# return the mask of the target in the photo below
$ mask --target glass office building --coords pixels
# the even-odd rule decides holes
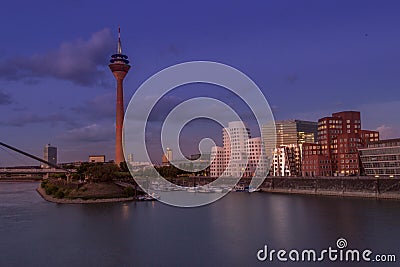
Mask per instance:
[[[369,143],[366,148],[359,149],[359,153],[364,171],[364,173],[369,176],[382,177],[400,178],[400,139],[388,139]]]

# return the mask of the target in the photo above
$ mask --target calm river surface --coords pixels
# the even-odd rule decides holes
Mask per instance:
[[[400,201],[381,201],[361,199],[350,199],[258,193],[231,193],[213,204],[197,208],[175,208],[156,202],[140,202],[74,205],[65,205],[49,203],[42,199],[36,192],[37,183],[0,183],[0,266],[288,266],[396,266],[400,264]],[[375,254],[396,254],[397,263],[365,263],[340,262],[331,263],[326,260],[321,263],[280,263],[275,256],[273,262],[257,260],[257,252],[266,245],[271,249],[299,250],[312,249],[319,251],[330,246],[336,248],[337,238],[345,238],[348,244],[347,248],[363,250],[368,248]]]

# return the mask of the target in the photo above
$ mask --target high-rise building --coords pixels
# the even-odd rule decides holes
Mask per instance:
[[[214,146],[211,148],[211,152],[210,161],[211,161],[210,168],[210,175],[213,177],[220,177],[224,172],[226,167],[225,162],[225,154],[224,147]]]
[[[211,158],[210,175],[213,177],[217,177],[221,176],[226,177],[249,177],[266,175],[267,167],[264,158],[265,157],[264,148],[260,137],[251,138],[249,129],[240,121],[235,121],[233,122],[229,122],[228,127],[222,129],[223,137],[223,147],[214,146],[211,150]]]
[[[44,147],[43,154],[43,159],[46,161],[55,165],[57,164],[57,147],[52,146],[49,144],[48,144]],[[47,165],[42,165],[42,167],[47,168],[51,167],[50,166],[46,164]]]
[[[223,142],[225,157],[225,166],[227,166],[225,172],[225,176],[239,177],[242,170],[245,166],[247,159],[245,147],[247,141],[250,137],[250,130],[240,121],[235,121],[233,122],[229,122],[228,127],[223,129]]]
[[[318,123],[316,122],[299,120],[283,120],[279,121],[276,121],[274,126],[272,123],[262,126],[262,135],[267,155],[272,152],[272,162],[275,164],[277,160],[284,160],[283,154],[286,158],[290,154],[291,159],[287,158],[288,161],[284,162],[282,166],[293,168],[290,172],[290,176],[294,176],[301,175],[301,168],[302,144],[307,143],[313,143],[317,141],[318,131]],[[288,171],[282,173],[282,169],[278,165],[272,165],[270,174],[280,176],[283,174],[287,175]],[[273,130],[275,126],[276,141],[274,144],[275,136],[273,136],[274,130]],[[292,157],[296,161],[292,162]],[[284,145],[288,148],[283,148]]]
[[[244,177],[265,177],[268,173],[270,167],[266,160],[265,149],[263,145],[262,138],[260,137],[254,137],[248,139],[246,143],[245,149],[248,162],[245,170]]]
[[[400,178],[400,139],[389,139],[387,140],[375,141],[368,143],[366,148],[359,149],[360,156],[365,175],[380,177]]]
[[[171,162],[173,159],[173,151],[169,148],[167,148],[166,154],[167,160]]]
[[[300,146],[295,144],[289,145],[282,145],[278,147],[273,150],[272,159],[271,176],[301,176],[300,159]]]
[[[318,147],[314,144],[307,144],[307,150],[304,149],[303,157],[303,175],[309,176],[318,175],[360,175],[360,163],[357,149],[363,147],[372,140],[379,140],[379,132],[371,131],[361,130],[361,119],[360,112],[356,111],[344,111],[342,112],[334,113],[329,117],[325,117],[318,120]],[[311,163],[315,163],[313,167]],[[330,164],[329,168],[326,164]]]
[[[169,148],[167,148],[167,150],[165,154],[163,154],[162,159],[162,165],[165,166],[169,166],[171,161],[173,160],[173,153],[171,149]]]
[[[122,147],[122,134],[124,114],[123,88],[123,81],[130,68],[128,57],[122,53],[122,48],[120,34],[120,27],[118,30],[118,38],[117,53],[112,55],[110,61],[109,67],[113,74],[117,82],[117,87],[116,110],[116,139],[115,162],[118,165],[124,161],[124,157]]]
[[[316,142],[318,134],[318,126],[317,122],[298,120],[283,120],[279,121],[275,121],[275,125],[272,124],[272,123],[262,126],[262,135],[264,144],[266,148],[266,153],[270,152],[274,149],[279,147],[283,145],[292,145],[296,144],[298,145],[307,142],[311,143]],[[276,137],[273,136],[273,130],[275,126]],[[276,139],[276,144],[272,141]]]
[[[166,154],[163,154],[162,159],[162,166],[169,166],[170,164],[170,163],[167,158]]]
[[[134,162],[134,156],[131,152],[130,154],[128,154],[127,162],[131,162],[129,163]]]
[[[332,167],[332,163],[330,158],[326,155],[322,153],[322,145],[314,143],[304,143],[302,146],[302,163],[301,167],[302,172],[302,176],[309,176],[313,177],[320,176],[333,176]]]

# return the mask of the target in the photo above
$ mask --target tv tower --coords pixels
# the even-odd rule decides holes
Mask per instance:
[[[124,161],[124,157],[122,147],[122,131],[124,115],[123,87],[123,81],[130,68],[128,57],[122,53],[122,50],[120,34],[120,27],[118,27],[118,38],[117,53],[112,55],[110,61],[109,67],[117,81],[117,87],[116,110],[116,142],[115,159],[115,163],[119,165],[120,163]]]

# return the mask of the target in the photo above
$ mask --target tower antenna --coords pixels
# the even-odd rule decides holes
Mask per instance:
[[[117,54],[122,54],[122,50],[121,39],[120,30],[120,26],[118,26],[118,41]]]

